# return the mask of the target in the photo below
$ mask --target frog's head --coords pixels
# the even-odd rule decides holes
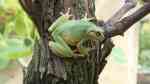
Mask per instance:
[[[98,27],[91,27],[93,28],[89,28],[87,33],[90,39],[94,39],[98,40],[103,41],[105,37],[104,36],[104,30],[102,28]]]

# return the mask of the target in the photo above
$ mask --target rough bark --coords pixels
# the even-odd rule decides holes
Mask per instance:
[[[110,39],[110,37],[122,34],[126,30],[137,21],[143,17],[150,12],[149,8],[150,8],[148,3],[148,7],[139,9],[138,11],[142,11],[134,14],[121,20],[109,24],[109,22],[114,21],[110,19],[108,22],[101,23],[103,22],[100,21],[94,21],[96,25],[102,26],[106,28],[105,33],[106,39],[103,43],[96,42],[96,46],[95,50],[91,51],[89,57],[78,59],[66,59],[60,58],[52,53],[48,46],[48,42],[52,39],[49,38],[50,36],[47,30],[50,25],[60,16],[60,12],[64,12],[68,9],[66,8],[71,8],[71,13],[74,14],[75,18],[78,19],[84,17],[85,13],[87,13],[89,18],[90,17],[94,17],[95,8],[94,4],[95,0],[19,0],[22,6],[31,18],[37,27],[38,31],[40,35],[40,39],[36,41],[35,47],[34,48],[34,52],[32,58],[32,60],[24,74],[24,84],[97,84],[98,75],[101,73],[106,63],[107,63],[106,58],[112,50],[113,44]],[[93,45],[93,42],[89,42],[88,41],[87,46],[89,46]],[[128,21],[132,21],[128,26]],[[117,18],[118,19],[122,18],[121,17],[121,16]],[[126,14],[127,10],[125,10]]]

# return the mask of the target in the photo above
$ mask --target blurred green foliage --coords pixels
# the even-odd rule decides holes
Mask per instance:
[[[35,28],[35,27],[32,22],[21,7],[17,0],[0,0],[0,69],[5,69],[11,60],[15,60],[21,57],[30,56],[32,55],[32,48],[34,43],[34,39],[38,36],[38,34]]]
[[[140,32],[140,45],[139,58],[138,57],[139,61],[139,64],[142,65],[143,68],[150,68],[150,21],[145,21],[141,23],[141,27],[143,27],[139,29],[141,29]]]

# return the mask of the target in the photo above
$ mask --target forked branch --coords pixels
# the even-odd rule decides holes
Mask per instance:
[[[150,13],[150,1],[149,3],[145,3],[144,6],[143,6],[136,11],[132,14],[126,17],[125,17],[119,21],[115,23],[111,26],[108,26],[111,28],[107,28],[106,33],[105,35],[107,35],[105,36],[109,38],[117,35],[123,35],[126,30],[127,30],[134,24],[145,16]]]

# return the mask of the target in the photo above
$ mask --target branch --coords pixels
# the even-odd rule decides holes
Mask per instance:
[[[113,24],[121,19],[128,11],[136,6],[136,0],[125,0],[125,4],[111,17],[107,22],[107,23],[112,24]]]
[[[33,22],[37,27],[37,29],[41,37],[43,35],[42,22],[41,24],[42,19],[41,16],[42,18],[42,13],[43,11],[41,6],[41,2],[38,0],[19,0],[19,2],[25,11],[29,16],[32,20]]]
[[[118,35],[123,35],[126,30],[127,30],[134,24],[145,16],[150,13],[150,3],[145,3],[144,6],[143,6],[136,11],[132,14],[126,17],[125,17],[119,21],[115,23],[111,26],[108,26],[111,28],[106,28],[106,31],[105,36],[108,38]]]
[[[25,11],[30,14],[31,10],[32,2],[32,0],[19,0],[19,2]]]

